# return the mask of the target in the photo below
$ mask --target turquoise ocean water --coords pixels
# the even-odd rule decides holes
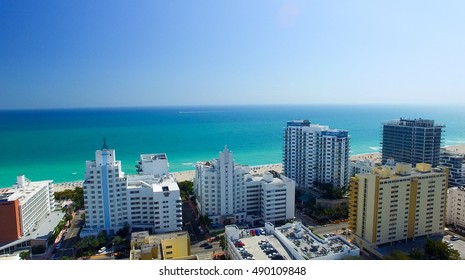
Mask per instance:
[[[24,173],[30,180],[44,180],[51,179],[57,182],[82,180],[85,168],[85,161],[94,159],[95,150],[102,148],[102,138],[106,136],[108,147],[116,149],[117,159],[122,161],[123,171],[129,174],[135,173],[135,164],[141,153],[166,153],[170,163],[170,172],[192,170],[195,162],[216,158],[226,144],[231,149],[237,163],[249,165],[280,163],[282,158],[282,144],[283,130],[288,120],[308,118],[311,122],[347,130],[351,136],[351,154],[369,153],[379,151],[381,127],[383,121],[399,118],[429,118],[446,125],[443,145],[465,144],[465,110],[459,107],[421,106],[363,106],[297,105],[295,106],[225,106],[191,107],[135,108],[0,111],[0,187],[10,187],[16,180],[16,176]]]

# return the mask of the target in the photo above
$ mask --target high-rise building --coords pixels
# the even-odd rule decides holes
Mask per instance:
[[[242,223],[246,222],[250,223],[271,221],[276,222],[294,218],[295,204],[295,182],[288,178],[275,172],[267,172],[261,176],[252,176],[249,172],[250,168],[246,166],[235,165],[231,151],[226,148],[219,154],[219,158],[208,162],[197,162],[194,183],[194,189],[200,214],[204,216],[208,216],[214,224],[227,224]]]
[[[439,124],[435,124],[434,120],[418,119],[402,119],[396,120],[388,121],[383,124],[382,141],[382,163],[385,164],[391,157],[397,162],[409,163],[413,165],[420,163],[429,163],[434,167],[439,165],[441,140],[441,137],[444,126]]]
[[[231,153],[226,146],[223,151],[219,153],[219,158],[211,161],[197,163],[194,181],[194,190],[200,215],[207,216],[216,224],[226,224],[241,223],[245,222],[246,216],[246,189],[243,177],[248,171],[248,167],[237,165],[236,166]]]
[[[17,183],[10,188],[0,189],[0,219],[1,223],[0,230],[0,243],[6,243],[20,239],[22,236],[29,235],[36,230],[37,223],[43,218],[55,209],[55,203],[53,185],[53,181],[49,180],[32,182],[23,175],[17,176]]]
[[[182,230],[182,202],[180,196],[180,190],[175,180],[172,176],[165,176],[161,177],[150,175],[127,175],[127,189],[128,209],[127,207],[128,218],[127,222],[133,230],[147,230],[153,233],[164,233]]]
[[[380,167],[374,168],[372,173],[359,174],[351,178],[349,205],[349,227],[357,244],[367,248],[402,240],[410,240],[418,237],[443,233],[446,215],[446,197],[448,172],[447,168],[431,168],[431,164],[421,163],[417,164],[414,171],[410,164],[402,164],[398,163],[393,171],[387,167]]]
[[[154,154],[142,155],[138,168],[139,175],[125,175],[121,168],[121,162],[116,160],[115,150],[111,149],[104,143],[102,149],[96,151],[96,160],[86,162],[85,180],[83,184],[86,221],[83,235],[91,234],[92,235],[102,231],[112,234],[127,225],[138,230],[147,230],[154,233],[162,233],[181,230],[182,226],[182,220],[180,191],[175,179],[168,173],[168,162],[165,154]]]
[[[349,148],[350,138],[347,130],[331,129],[327,126],[323,126],[316,124],[312,124],[307,120],[295,120],[288,122],[284,131],[283,162],[284,174],[291,179],[295,180],[298,186],[304,188],[309,188],[315,185],[315,183],[327,183],[337,187],[342,187],[348,185],[349,179]]]
[[[253,225],[257,222],[270,222],[274,223],[284,221],[295,218],[295,181],[288,178],[275,172],[266,172],[261,176],[253,176],[250,174],[246,174],[244,178],[246,187],[246,202],[247,222]]]
[[[102,149],[95,152],[95,160],[86,161],[85,180],[83,184],[86,224],[86,228],[93,229],[97,231],[106,231],[112,235],[118,230],[123,228],[128,222],[128,202],[126,191],[127,187],[126,180],[124,173],[121,168],[121,161],[116,161],[115,149],[109,149],[104,141]]]

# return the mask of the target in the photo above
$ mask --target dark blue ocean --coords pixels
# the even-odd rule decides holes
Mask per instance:
[[[14,183],[18,174],[25,174],[30,180],[42,180],[51,179],[58,182],[82,180],[85,168],[85,161],[94,159],[94,151],[102,147],[102,138],[106,137],[108,146],[115,149],[117,158],[122,161],[123,171],[129,174],[135,173],[135,164],[141,153],[166,153],[170,163],[170,172],[192,170],[195,162],[215,158],[226,144],[232,150],[237,163],[248,165],[280,163],[282,158],[282,144],[283,130],[288,120],[299,119],[308,119],[312,122],[336,128],[349,130],[351,137],[351,155],[379,151],[381,127],[383,121],[399,118],[429,118],[446,125],[443,145],[465,144],[465,109],[458,107],[424,106],[375,106],[371,105],[355,106],[308,105],[302,106],[295,106],[229,106],[87,109],[0,111],[0,187],[8,187]]]

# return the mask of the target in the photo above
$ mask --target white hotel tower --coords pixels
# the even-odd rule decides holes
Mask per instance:
[[[232,157],[232,151],[231,153],[225,145],[224,151],[219,153],[219,158],[209,162],[203,162],[197,163],[194,182],[194,192],[196,195],[200,214],[204,216],[208,215],[214,224],[226,224],[241,223],[245,222],[246,216],[246,190],[243,178],[248,171],[248,167],[240,166],[236,166]]]
[[[253,176],[249,173],[250,169],[248,166],[235,165],[231,152],[225,147],[223,151],[219,153],[219,158],[209,162],[197,162],[194,183],[194,189],[200,214],[209,217],[213,224],[230,224],[247,222],[252,225],[258,222],[272,222],[283,221],[294,218],[295,204],[295,182],[275,172],[267,172],[261,176]]]
[[[116,161],[115,149],[108,149],[105,140],[102,149],[95,152],[95,160],[86,161],[86,165],[85,180],[83,184],[86,221],[86,228],[90,228],[99,231],[104,230],[111,234],[124,227],[128,220],[126,185],[126,179],[121,169],[121,161]]]
[[[138,167],[139,174],[125,176],[121,169],[121,162],[115,160],[115,151],[107,148],[105,141],[102,149],[96,151],[96,161],[86,161],[85,181],[83,185],[86,216],[86,223],[83,236],[96,234],[100,231],[105,231],[110,234],[116,233],[116,231],[128,224],[134,230],[147,230],[153,233],[162,233],[181,230],[182,226],[182,220],[180,191],[176,181],[168,172],[168,161],[165,154],[151,154],[141,155]]]
[[[348,185],[349,181],[349,144],[350,138],[347,130],[330,129],[329,127],[316,124],[312,124],[307,120],[296,120],[287,122],[287,126],[284,130],[283,163],[284,172],[286,176],[296,181],[297,186],[303,188],[310,188],[316,183],[329,183],[336,187],[340,187]]]

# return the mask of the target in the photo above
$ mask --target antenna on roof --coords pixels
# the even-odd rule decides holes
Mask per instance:
[[[106,149],[107,151],[108,149],[108,147],[106,143],[106,137],[103,138],[103,143],[102,150]]]

